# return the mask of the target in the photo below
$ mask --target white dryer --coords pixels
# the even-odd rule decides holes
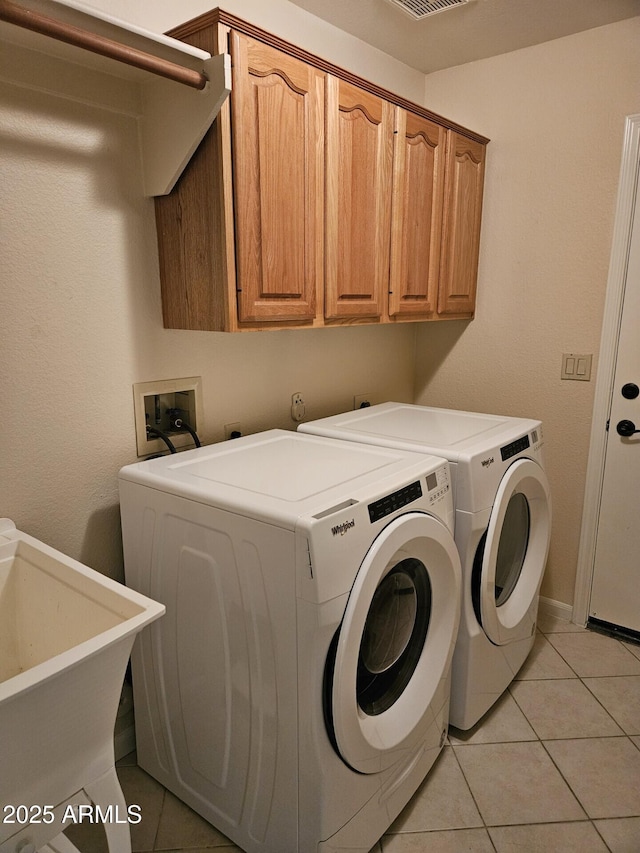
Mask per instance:
[[[461,567],[452,534],[453,505],[448,462],[429,456],[276,430],[127,466],[119,473],[126,583],[166,604],[163,623],[146,633],[134,650],[133,669],[138,764],[245,850],[290,853],[349,850],[367,853],[406,804],[441,752],[448,723],[451,661],[459,622]]]
[[[540,421],[394,403],[386,403],[301,425],[298,430],[335,438],[440,455],[450,460],[456,510],[455,539],[461,559],[463,578],[461,623],[453,661],[450,724],[462,729],[472,728],[503,693],[530,653],[534,641],[539,593],[549,548],[551,525],[551,504],[549,486],[544,469],[542,425]]]

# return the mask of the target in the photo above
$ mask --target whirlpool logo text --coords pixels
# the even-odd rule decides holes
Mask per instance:
[[[349,530],[355,526],[355,518],[350,520],[342,523],[331,528],[333,536],[337,536],[338,535],[342,536]]]

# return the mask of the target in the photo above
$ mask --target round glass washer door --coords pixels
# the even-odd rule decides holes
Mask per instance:
[[[509,467],[498,488],[487,531],[480,575],[479,603],[482,627],[491,641],[500,645],[531,636],[536,621],[537,599],[544,571],[549,547],[551,527],[551,511],[549,485],[543,469],[531,459],[520,459]]]
[[[355,770],[365,773],[378,772],[396,762],[400,754],[420,741],[448,696],[448,675],[459,622],[461,573],[458,553],[452,537],[445,525],[432,516],[414,512],[398,517],[382,531],[365,556],[353,585],[339,632],[333,669],[330,700],[333,739],[343,760]]]

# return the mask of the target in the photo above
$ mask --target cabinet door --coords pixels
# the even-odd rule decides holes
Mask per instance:
[[[485,146],[454,131],[449,131],[447,143],[447,170],[445,182],[443,229],[443,242],[438,307],[439,314],[461,314],[472,315],[475,309],[475,302],[485,161]]]
[[[396,130],[394,140],[393,193],[389,313],[391,317],[413,316],[417,314],[432,314],[436,312],[442,231],[442,211],[444,188],[446,130],[440,125],[396,107]]]
[[[327,76],[326,231],[326,267],[325,316],[330,319],[349,318],[377,318],[383,314],[388,292],[392,165],[393,149],[393,106],[388,102],[345,81]]]
[[[238,304],[238,322],[293,321],[313,321],[322,310],[323,256],[324,122],[324,73],[297,59],[234,31],[232,37],[232,55],[234,71],[232,97],[232,129]]]

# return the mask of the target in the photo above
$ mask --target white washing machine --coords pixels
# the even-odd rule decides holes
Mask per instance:
[[[133,669],[138,764],[247,852],[308,853],[319,851],[369,851],[410,799],[440,753],[448,725],[451,662],[459,621],[461,568],[452,533],[453,505],[448,462],[435,457],[276,430],[127,466],[119,473],[126,583],[166,604],[166,617],[143,636],[134,650]]]
[[[451,724],[462,729],[472,728],[503,693],[527,658],[534,641],[539,593],[549,548],[551,525],[551,504],[549,486],[544,469],[542,425],[540,421],[394,403],[386,403],[301,425],[300,431],[336,438],[439,455],[450,460],[456,511],[455,538],[461,560],[463,575],[461,623],[452,666]]]

